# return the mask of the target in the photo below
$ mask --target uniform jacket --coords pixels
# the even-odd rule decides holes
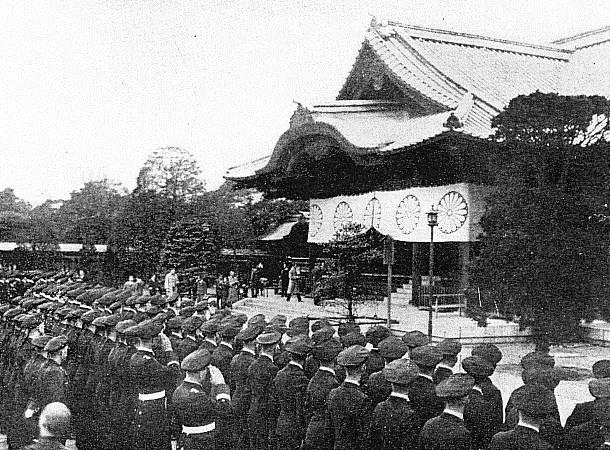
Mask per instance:
[[[332,390],[329,394],[327,401],[331,425],[334,431],[334,450],[350,450],[365,449],[369,423],[372,411],[372,405],[368,397],[361,391],[360,387],[351,382],[343,382],[340,386]]]
[[[248,416],[250,429],[251,433],[256,433],[260,436],[268,436],[270,432],[275,432],[277,414],[279,409],[273,395],[273,381],[278,372],[278,368],[273,363],[269,357],[260,355],[250,366],[247,373],[248,379],[248,388],[251,393],[251,401]]]
[[[463,420],[454,415],[443,412],[440,416],[431,419],[426,422],[420,434],[418,446],[419,450],[471,450],[471,442],[470,433],[466,428]]]
[[[232,402],[235,413],[238,416],[242,416],[246,414],[250,405],[251,393],[248,387],[248,368],[255,360],[255,356],[249,352],[243,351],[233,357],[230,366],[230,370],[234,386],[234,391],[232,397]]]
[[[234,355],[234,351],[231,345],[231,347],[225,343],[221,342],[212,353],[212,357],[211,364],[217,367],[222,373],[226,383],[230,386],[232,392],[234,390],[234,384],[232,380],[230,368],[231,362]]]
[[[382,371],[379,371],[372,374],[367,381],[366,392],[370,399],[373,404],[376,405],[382,402],[387,399],[392,391],[391,383],[387,381]]]
[[[303,368],[298,366],[293,363],[288,363],[286,367],[278,372],[273,381],[275,394],[274,394],[279,404],[280,409],[277,422],[276,433],[278,436],[289,437],[296,441],[301,441],[305,436],[307,426],[305,417],[304,404],[306,391],[309,381],[305,375]]]
[[[418,440],[423,423],[420,418],[406,399],[390,395],[389,398],[383,401],[376,406],[373,415],[368,435],[369,448],[373,448],[383,450],[409,450],[417,448]]]
[[[68,448],[63,445],[63,441],[55,438],[39,438],[37,442],[28,446],[23,449],[26,450],[65,450]]]
[[[422,420],[426,421],[441,414],[444,408],[444,402],[436,396],[435,386],[432,380],[419,375],[410,385],[409,396],[414,407],[418,413]]]
[[[438,366],[434,371],[433,380],[436,385],[440,384],[439,383],[453,374],[452,370],[446,367],[442,366]]]
[[[518,425],[512,430],[498,433],[493,436],[489,449],[492,450],[543,450],[552,449],[553,447],[541,438],[538,432],[530,428],[529,428]]]
[[[305,396],[305,410],[306,420],[308,424],[305,440],[306,448],[313,449],[333,449],[333,431],[330,424],[329,413],[327,407],[327,399],[328,395],[331,391],[339,386],[336,376],[328,370],[318,370],[308,384]]]

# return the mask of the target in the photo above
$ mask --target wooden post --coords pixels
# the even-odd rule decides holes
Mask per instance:
[[[422,251],[425,244],[421,243],[413,242],[412,245],[412,265],[411,269],[412,277],[412,293],[411,304],[416,306],[420,306],[421,278],[422,256]]]
[[[392,237],[388,235],[385,238],[384,242],[383,261],[388,267],[387,290],[387,327],[391,329],[391,305],[392,283],[392,266],[394,262],[395,256],[395,252],[394,241]]]

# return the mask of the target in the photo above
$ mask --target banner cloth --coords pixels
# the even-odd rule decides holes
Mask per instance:
[[[434,242],[461,242],[476,241],[481,231],[479,222],[485,208],[484,199],[489,187],[463,183],[440,186],[419,187],[393,191],[378,191],[352,196],[339,196],[331,198],[310,200],[310,217],[308,243],[326,243],[333,239],[336,232],[345,224],[355,222],[363,224],[366,229],[373,227],[383,234],[392,236],[396,240],[408,242],[430,242],[430,229],[427,219],[427,214],[433,206],[438,210],[438,225],[434,231]]]

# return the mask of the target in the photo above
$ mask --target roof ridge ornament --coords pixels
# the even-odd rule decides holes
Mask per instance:
[[[297,104],[297,107],[290,119],[290,128],[292,129],[297,128],[303,125],[313,123],[314,121],[311,110],[301,104],[300,102],[293,100],[293,102]]]
[[[462,123],[454,113],[455,112],[451,112],[449,116],[443,126],[451,131],[453,131],[459,128],[460,128],[464,127]]]

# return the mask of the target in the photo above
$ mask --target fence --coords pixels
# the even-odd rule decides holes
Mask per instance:
[[[455,310],[457,309],[460,316],[462,315],[462,311],[467,307],[467,300],[463,290],[457,287],[451,286],[440,286],[436,285],[432,286],[426,285],[422,285],[419,291],[419,305],[424,305],[427,310],[430,306],[430,296],[432,290],[432,295],[434,304],[434,308],[437,318],[439,310]]]

